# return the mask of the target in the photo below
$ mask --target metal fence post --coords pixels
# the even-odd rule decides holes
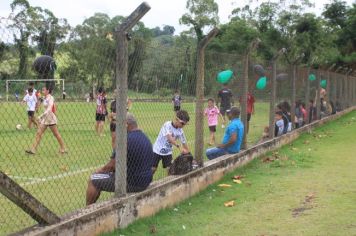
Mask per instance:
[[[205,73],[204,75],[205,65],[205,49],[209,42],[218,34],[218,30],[219,29],[215,28],[208,33],[198,44],[197,57],[197,62],[196,85],[196,109],[195,132],[195,157],[197,162],[199,166],[203,166],[203,161],[204,139],[204,79]]]
[[[270,138],[274,138],[274,126],[275,112],[276,92],[276,87],[277,83],[276,76],[277,64],[276,62],[278,58],[280,55],[285,53],[287,49],[283,48],[282,49],[278,51],[278,52],[272,59],[272,77],[271,82],[272,80],[271,87],[271,92],[270,105],[269,124],[269,136]]]
[[[246,53],[244,63],[244,74],[242,88],[240,100],[241,101],[240,106],[241,104],[241,119],[244,126],[244,133],[242,145],[242,149],[247,149],[247,135],[249,127],[247,126],[249,125],[247,119],[247,96],[249,89],[248,84],[249,72],[248,74],[249,68],[250,53],[259,45],[260,39],[256,39],[251,42],[251,43]]]
[[[296,89],[297,71],[297,63],[304,57],[304,53],[303,53],[295,59],[295,60],[292,64],[292,89],[291,106],[291,118],[292,126],[294,126],[295,115],[296,105]]]
[[[306,80],[306,86],[305,99],[305,103],[308,116],[309,116],[306,121],[305,122],[306,124],[310,123],[309,117],[310,117],[310,106],[309,102],[310,96],[310,82],[309,77],[310,71],[310,67],[307,68],[307,73],[305,78]]]
[[[115,169],[116,167],[115,176],[115,196],[118,197],[126,194],[127,176],[127,140],[126,119],[127,109],[126,111],[127,103],[127,97],[128,63],[128,31],[132,29],[136,24],[150,9],[150,6],[144,2],[136,8],[135,11],[130,14],[120,26],[116,28],[117,49],[116,50],[116,61],[117,65],[116,70],[116,81],[118,94],[116,96],[116,120],[117,124],[116,133],[116,154],[115,158],[116,162]]]
[[[316,83],[317,81],[316,90],[316,97],[315,101],[316,107],[316,114],[317,120],[320,119],[321,104],[320,99],[321,101],[320,97],[320,93],[321,85],[320,86],[321,78],[321,74],[322,74],[320,69],[318,69],[317,72],[317,76]]]

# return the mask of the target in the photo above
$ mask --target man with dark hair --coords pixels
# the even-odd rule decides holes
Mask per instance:
[[[217,145],[217,147],[211,148],[206,150],[206,156],[207,156],[209,160],[228,154],[238,153],[240,150],[241,145],[243,138],[244,132],[244,128],[243,124],[239,118],[240,112],[240,110],[236,107],[232,107],[231,109],[226,111],[229,119],[230,121],[229,125],[226,127],[225,133],[221,144]]]
[[[151,170],[153,158],[152,145],[147,137],[138,127],[137,122],[133,115],[128,113],[126,118],[127,122],[127,192],[139,192],[144,190],[148,187],[152,180],[152,170]],[[89,205],[95,203],[99,197],[102,190],[103,191],[114,192],[115,188],[115,153],[113,153],[110,161],[104,166],[100,168],[90,177],[86,193],[86,204]]]
[[[163,168],[167,168],[168,172],[172,162],[172,152],[173,146],[177,147],[181,152],[181,153],[185,154],[189,153],[189,149],[186,140],[183,130],[183,127],[188,123],[190,118],[188,114],[185,110],[181,110],[177,111],[175,119],[172,121],[168,121],[164,123],[153,146],[154,158],[154,162],[152,167],[152,171],[154,174],[160,162],[162,159]],[[177,143],[178,139],[182,143],[182,147]]]
[[[233,104],[233,95],[231,90],[229,89],[227,84],[224,84],[224,87],[218,92],[218,96],[217,105],[219,105],[219,99],[220,101],[220,112],[224,118],[225,120],[225,115],[226,111],[230,109]]]

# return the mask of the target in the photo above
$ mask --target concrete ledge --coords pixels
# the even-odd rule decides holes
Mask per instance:
[[[80,236],[97,235],[101,233],[124,227],[136,220],[136,219],[153,215],[164,208],[175,204],[194,195],[219,180],[227,173],[232,171],[241,166],[246,164],[255,158],[272,150],[277,149],[286,144],[290,143],[299,137],[303,133],[307,132],[330,121],[335,120],[348,113],[356,109],[356,106],[348,109],[331,116],[327,117],[284,135],[254,146],[249,149],[233,155],[228,155],[209,161],[205,162],[205,166],[201,168],[182,176],[170,176],[154,183],[146,190],[140,193],[129,195],[123,198],[115,198],[79,210],[63,217],[59,223],[44,227],[34,226],[15,234],[16,235],[76,235]]]

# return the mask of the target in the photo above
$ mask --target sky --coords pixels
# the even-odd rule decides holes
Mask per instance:
[[[82,23],[85,19],[90,17],[96,12],[100,12],[108,14],[111,17],[118,15],[128,16],[133,10],[143,2],[142,0],[58,0],[28,0],[31,5],[49,9],[59,18],[66,18],[71,26],[74,26]],[[151,7],[151,9],[142,19],[146,27],[153,28],[157,26],[161,27],[165,25],[171,25],[175,27],[177,34],[188,28],[185,26],[179,25],[179,19],[186,11],[186,0],[145,0]],[[247,0],[214,0],[219,6],[219,13],[220,23],[225,23],[229,21],[229,16],[234,8],[244,6],[250,2]],[[10,4],[13,0],[0,0],[0,17],[6,17],[11,13]],[[314,0],[315,6],[314,12],[317,14],[322,11],[324,4],[328,3],[332,0]],[[356,2],[356,0],[346,0],[347,4],[350,5]],[[263,0],[259,0],[256,2],[263,2]]]

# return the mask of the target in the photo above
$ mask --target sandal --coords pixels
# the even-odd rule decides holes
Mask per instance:
[[[62,154],[67,154],[69,152],[66,150],[59,150],[59,153]]]
[[[36,153],[31,150],[25,150],[26,153],[32,155],[33,155],[35,154]]]

